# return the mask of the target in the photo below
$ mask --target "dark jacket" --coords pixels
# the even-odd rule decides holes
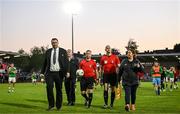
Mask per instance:
[[[59,48],[59,57],[58,58],[60,67],[60,71],[64,72],[63,73],[63,78],[67,72],[68,62],[67,53],[65,49],[61,48]],[[45,57],[43,65],[41,71],[41,73],[46,75],[49,71],[50,73],[50,64],[51,56],[52,48],[50,49],[48,49],[45,54]]]
[[[79,63],[78,59],[73,57],[70,61],[68,59],[68,68],[67,72],[71,73],[70,74],[70,77],[69,78],[74,81],[76,81],[76,72],[79,67]]]
[[[124,59],[121,63],[119,70],[118,78],[119,82],[122,78],[122,85],[127,85],[129,86],[134,85],[138,85],[139,83],[138,77],[137,74],[139,72],[143,72],[144,67],[143,67],[138,59],[134,59],[132,62],[128,61],[127,57],[126,59]],[[139,64],[139,67],[136,65]]]

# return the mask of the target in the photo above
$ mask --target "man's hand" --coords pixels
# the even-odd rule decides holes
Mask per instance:
[[[122,79],[120,82],[119,80],[119,85],[123,84],[122,83]]]
[[[66,77],[69,78],[70,77],[70,73],[68,72],[67,71]]]

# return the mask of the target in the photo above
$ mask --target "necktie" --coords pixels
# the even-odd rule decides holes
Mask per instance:
[[[56,62],[56,49],[54,49],[53,60],[53,64],[57,63]]]

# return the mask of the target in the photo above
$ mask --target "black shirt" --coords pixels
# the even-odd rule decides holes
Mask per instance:
[[[123,60],[121,64],[119,69],[118,80],[120,81],[122,78],[122,85],[129,85],[127,86],[135,85],[139,84],[139,82],[137,74],[138,72],[142,72],[144,68],[141,64],[139,60],[137,59],[133,59],[133,61],[129,61],[127,58]]]
[[[79,67],[79,63],[78,59],[73,57],[73,59],[72,57],[70,61],[68,61],[68,72],[70,73],[70,77],[69,78],[75,81],[76,79],[76,72]]]

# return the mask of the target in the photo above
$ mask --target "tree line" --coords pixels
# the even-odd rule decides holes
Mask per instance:
[[[48,46],[39,46],[41,47],[34,46],[34,47],[30,49],[30,53],[25,52],[24,49],[19,49],[18,53],[22,55],[26,55],[28,56],[14,57],[9,60],[9,62],[13,62],[16,66],[17,68],[21,68],[23,71],[27,72],[36,71],[36,72],[41,70],[41,69],[43,62],[45,53],[48,48]],[[176,44],[175,43],[173,50],[174,48],[174,52],[180,52],[180,43]],[[113,50],[114,53],[119,54],[120,54],[119,50],[115,50],[117,49]]]

